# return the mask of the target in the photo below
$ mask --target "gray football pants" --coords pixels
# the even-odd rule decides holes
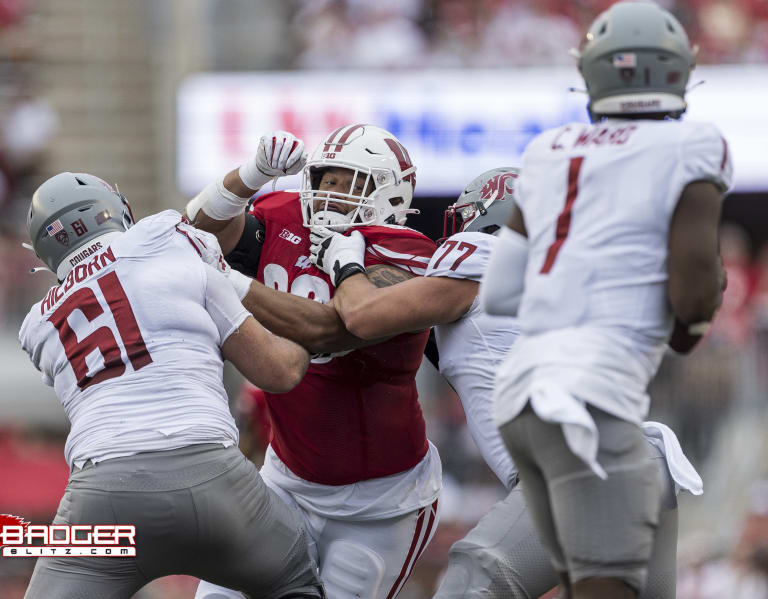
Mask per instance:
[[[222,585],[243,590],[254,598],[322,597],[322,590],[309,554],[304,528],[299,515],[285,504],[264,484],[255,466],[235,447],[208,444],[112,459],[77,470],[71,475],[54,522],[58,524],[133,524],[136,528],[136,557],[72,557],[38,558],[26,595],[26,599],[127,599],[152,579],[172,574],[185,574],[210,580]]]
[[[453,544],[450,551],[449,565],[434,599],[536,599],[557,585],[560,581],[547,552],[539,538],[524,500],[522,488],[517,485],[506,498],[495,505],[464,538]],[[641,599],[674,599],[676,583],[677,507],[674,484],[669,474],[664,457],[656,447],[648,443],[649,458],[656,467],[664,488],[663,502],[659,526],[655,537],[648,570],[648,580]]]
[[[543,422],[528,405],[517,417],[500,428],[500,432],[519,470],[522,487],[533,522],[555,570],[567,573],[573,583],[592,577],[620,579],[640,592],[647,587],[652,596],[665,597],[674,592],[674,575],[669,571],[657,582],[646,584],[649,564],[656,539],[670,539],[676,536],[667,531],[656,534],[663,523],[662,508],[665,504],[663,478],[659,473],[659,460],[649,460],[649,445],[639,426],[612,416],[592,406],[587,406],[599,432],[598,461],[608,474],[605,481],[596,476],[583,461],[573,454],[567,445],[560,425]],[[664,552],[672,553],[669,546]]]

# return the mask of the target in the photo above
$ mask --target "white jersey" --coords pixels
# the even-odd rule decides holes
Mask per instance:
[[[441,372],[457,392],[466,413],[468,427],[486,462],[506,488],[511,490],[517,482],[517,469],[503,441],[493,418],[493,397],[494,379],[506,355],[518,339],[519,327],[516,317],[489,316],[480,308],[477,297],[467,313],[455,322],[435,326],[435,332],[439,353],[439,367]],[[425,276],[437,276],[480,281],[497,238],[484,233],[462,232],[452,236],[434,253]],[[702,493],[703,486],[700,478],[683,453],[675,434],[662,423],[646,422],[641,426],[648,441],[658,447],[665,457],[669,471],[676,485],[676,491],[687,490],[697,495]]]
[[[574,123],[544,132],[532,141],[524,153],[522,171],[517,183],[516,200],[524,216],[529,242],[529,254],[519,315],[522,336],[505,365],[498,382],[497,423],[502,424],[512,419],[525,405],[536,380],[555,381],[570,394],[616,416],[639,424],[648,412],[647,384],[658,368],[673,320],[667,297],[667,249],[670,221],[684,187],[693,181],[710,180],[726,191],[732,185],[732,168],[726,142],[714,125],[687,121],[609,120],[591,125]]]
[[[181,224],[181,214],[170,210],[143,219],[125,233],[119,234],[107,245],[95,240],[87,249],[87,256],[72,269],[62,284],[50,290],[44,299],[33,306],[22,325],[19,340],[47,384],[53,386],[72,425],[64,450],[69,466],[150,451],[168,450],[199,443],[236,444],[238,434],[222,383],[223,362],[219,346],[229,333],[220,329],[206,310],[207,271],[199,255],[201,246],[219,249],[215,237]],[[238,324],[248,316],[244,310]]]
[[[439,370],[456,391],[463,405],[469,430],[484,459],[505,486],[510,490],[517,480],[517,470],[510,457],[493,419],[492,400],[494,378],[506,354],[518,335],[519,329],[516,318],[491,316],[483,312],[476,297],[468,312],[456,322],[435,326],[435,332],[439,353]],[[474,232],[461,232],[447,239],[434,253],[427,268],[426,275],[480,281],[496,239],[493,235]]]

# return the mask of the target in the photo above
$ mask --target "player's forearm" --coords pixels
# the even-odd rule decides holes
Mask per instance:
[[[306,349],[297,343],[285,338],[275,338],[275,344],[279,351],[279,357],[283,373],[282,374],[287,387],[286,391],[293,389],[301,380],[304,376],[310,361],[310,356]]]
[[[388,292],[392,287],[378,289],[363,273],[346,278],[338,288],[334,297],[334,305],[346,328],[349,332],[362,339],[371,340],[398,333],[396,324],[390,313],[395,305],[388,301]]]
[[[334,307],[329,304],[322,304],[316,301],[268,288],[254,280],[243,302],[244,306],[258,321],[275,334],[298,343],[313,353],[325,353],[349,350],[369,344],[350,333]]]
[[[434,325],[452,322],[464,315],[476,297],[478,284],[470,280],[441,277],[415,277],[388,287],[376,287],[373,281],[361,274],[346,278],[338,288],[334,299],[334,303],[348,330],[362,339],[380,339],[408,332],[422,331]]]
[[[670,273],[669,288],[669,297],[672,311],[680,322],[687,324],[711,321],[720,305],[722,300],[722,286],[723,276],[719,257],[713,256],[699,256],[686,261],[686,266],[675,273]]]

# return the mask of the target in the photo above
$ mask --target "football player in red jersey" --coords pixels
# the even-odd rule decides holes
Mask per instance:
[[[262,138],[255,158],[205,189],[187,205],[187,214],[195,225],[216,234],[232,266],[240,271],[232,279],[246,306],[273,333],[285,336],[324,356],[315,358],[302,382],[290,394],[265,394],[274,432],[261,473],[265,481],[303,513],[329,596],[392,599],[400,590],[437,526],[437,501],[441,486],[441,465],[436,449],[427,440],[414,380],[428,336],[426,331],[408,332],[386,340],[364,341],[349,333],[330,302],[338,283],[363,269],[359,265],[328,275],[310,262],[309,225],[323,225],[337,231],[359,230],[364,246],[366,275],[378,286],[386,286],[422,275],[436,246],[425,236],[404,226],[413,195],[416,172],[404,147],[388,132],[371,125],[347,125],[330,134],[304,165],[303,143],[283,131]],[[302,171],[301,193],[276,192],[262,195],[243,213],[248,199],[271,178]],[[239,595],[202,581],[197,598]]]

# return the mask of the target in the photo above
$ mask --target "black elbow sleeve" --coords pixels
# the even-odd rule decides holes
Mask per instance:
[[[252,215],[246,213],[243,233],[236,246],[225,258],[232,268],[252,278],[256,278],[258,273],[260,256],[265,238],[265,228],[264,224]]]

